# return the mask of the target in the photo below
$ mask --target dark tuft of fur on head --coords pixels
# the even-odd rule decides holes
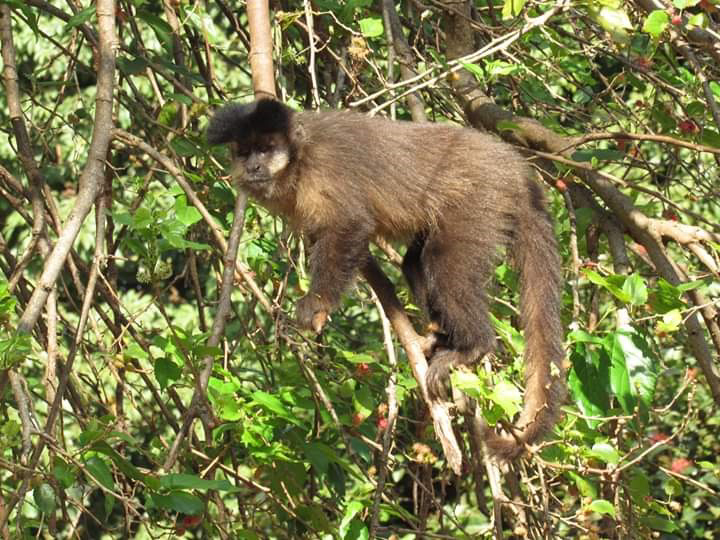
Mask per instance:
[[[211,118],[206,134],[209,143],[215,145],[244,139],[252,133],[285,133],[289,131],[292,112],[288,107],[276,100],[267,98],[245,104],[234,103],[223,106]]]

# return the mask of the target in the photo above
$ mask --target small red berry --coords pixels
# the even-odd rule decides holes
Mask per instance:
[[[682,473],[686,469],[692,466],[693,462],[686,458],[674,458],[671,463],[671,467],[670,467],[672,471],[678,473]]]
[[[686,119],[678,122],[678,128],[682,134],[694,134],[699,132],[699,128],[697,124],[691,119]]]
[[[355,377],[360,378],[367,376],[371,373],[371,367],[366,363],[361,363],[356,366],[355,373]]]

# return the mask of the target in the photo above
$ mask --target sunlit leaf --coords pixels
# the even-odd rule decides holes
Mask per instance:
[[[57,503],[54,490],[48,483],[43,483],[33,489],[33,499],[42,513],[48,514],[52,514],[55,510],[57,506]]]
[[[649,14],[644,23],[643,27],[643,31],[650,34],[655,38],[658,38],[669,24],[670,20],[668,13],[664,10],[654,10]]]
[[[615,509],[613,505],[609,501],[602,499],[598,499],[591,502],[588,507],[591,511],[596,512],[602,514],[606,514],[615,517]]]
[[[364,36],[370,38],[379,36],[384,33],[384,29],[382,19],[379,17],[371,17],[369,18],[364,18],[359,21],[360,30]]]

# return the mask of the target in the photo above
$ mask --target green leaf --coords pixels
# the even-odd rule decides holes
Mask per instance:
[[[615,517],[615,510],[613,506],[609,501],[602,499],[596,499],[589,504],[588,507],[591,511],[596,512],[602,514],[606,514]]]
[[[675,309],[683,309],[686,307],[683,301],[680,299],[682,292],[679,288],[674,286],[662,278],[659,278],[656,284],[656,288],[652,290],[649,296],[649,303],[652,309],[657,313],[663,314]]]
[[[166,46],[170,46],[172,43],[172,34],[173,32],[171,26],[163,19],[145,10],[137,10],[137,18],[147,23],[154,31],[159,40]]]
[[[720,135],[717,131],[707,128],[702,131],[700,139],[701,143],[711,147],[720,148]]]
[[[377,363],[377,359],[369,354],[361,353],[356,353],[349,351],[342,351],[341,353],[344,358],[349,362],[354,364],[358,364],[367,363],[365,364]]]
[[[305,445],[303,450],[308,460],[320,474],[325,474],[327,473],[330,462],[329,456],[333,454],[332,450],[322,443],[318,442],[312,442]]]
[[[128,477],[130,478],[144,483],[147,475],[144,474],[116,451],[105,441],[100,441],[92,444],[92,449],[97,452],[108,456],[120,471]]]
[[[673,6],[679,10],[683,10],[696,5],[701,2],[699,1],[701,0],[673,0]]]
[[[696,289],[705,284],[704,280],[697,280],[678,284],[676,289],[681,292],[685,292]]]
[[[241,403],[234,394],[218,394],[213,390],[211,390],[212,395],[212,402],[219,417],[228,422],[235,422],[239,420],[243,417]]]
[[[103,501],[104,513],[104,521],[107,521],[111,513],[115,503],[115,498],[112,494],[105,493]]]
[[[495,60],[486,62],[485,69],[490,79],[495,79],[502,76],[505,76],[516,73],[520,69],[519,65],[499,60]]]
[[[705,28],[708,26],[708,17],[706,13],[700,12],[701,13],[692,14],[688,17],[687,24],[688,28],[696,27]]]
[[[366,417],[368,417],[376,407],[376,401],[369,387],[365,384],[362,384],[357,387],[353,397],[353,402],[354,410]]]
[[[606,339],[606,349],[610,357],[610,385],[613,393],[619,402],[623,410],[627,414],[633,414],[636,403],[631,390],[629,374],[628,369],[623,351],[616,334],[611,334]]]
[[[588,269],[584,269],[583,272],[588,279],[590,281],[604,288],[610,292],[621,301],[626,304],[631,302],[631,296],[622,289],[618,284],[620,280],[624,285],[624,276],[610,276],[610,278],[606,278],[601,276],[595,271]]]
[[[137,57],[130,59],[123,57],[117,57],[117,63],[118,67],[123,74],[128,75],[137,75],[144,72],[148,66],[148,62],[142,57]]]
[[[607,31],[614,40],[620,43],[629,43],[630,39],[627,30],[634,29],[627,14],[621,7],[617,6],[603,5],[599,10],[592,8],[589,11],[591,17]]]
[[[246,529],[241,530],[234,531],[234,537],[240,540],[261,540],[260,538],[254,531]]]
[[[157,359],[154,364],[154,375],[162,390],[163,389],[167,388],[170,383],[179,380],[182,374],[182,367],[178,366],[176,363],[166,356]]]
[[[610,409],[610,401],[609,358],[604,348],[597,350],[589,346],[577,344],[571,354],[570,359],[572,366],[568,379],[568,384],[576,403],[581,411],[588,416],[606,416]],[[600,421],[592,420],[586,420],[591,427],[597,426]]]
[[[598,493],[597,483],[594,481],[572,471],[569,471],[565,474],[574,482],[580,493],[583,497],[595,499]]]
[[[261,405],[267,409],[280,415],[285,416],[289,414],[283,403],[279,399],[272,395],[262,391],[257,391],[252,394],[252,398],[254,402]]]
[[[150,226],[155,223],[155,219],[149,209],[141,206],[135,212],[133,216],[132,228],[137,231],[141,230],[146,229]]]
[[[513,18],[520,14],[525,5],[526,0],[505,0],[502,11],[502,19],[507,20]]]
[[[590,455],[599,459],[608,464],[618,464],[620,457],[616,449],[608,443],[604,442],[599,442],[594,444],[589,453]]]
[[[32,346],[31,335],[24,333],[16,333],[8,339],[0,340],[0,371],[14,367],[27,358],[32,353]]]
[[[521,410],[522,395],[520,391],[516,386],[505,380],[502,380],[497,383],[488,397],[492,401],[501,407],[507,416],[511,418],[518,412]]]
[[[715,97],[720,98],[720,84],[716,81],[710,81],[709,85],[711,90]]]
[[[653,353],[645,338],[631,327],[627,327],[608,336],[608,351],[611,358],[611,382],[618,398],[626,413],[631,414],[637,397],[645,407],[650,407],[653,400],[657,378],[657,363]],[[633,397],[626,396],[625,377],[627,377],[627,392]],[[618,378],[613,380],[613,374]]]
[[[57,507],[57,503],[54,490],[53,490],[52,486],[46,483],[42,483],[33,490],[33,499],[42,513],[47,514],[52,514]]]
[[[150,495],[153,501],[157,507],[187,515],[199,515],[204,511],[205,507],[203,501],[197,497],[189,493],[178,491],[166,495],[154,493]]]
[[[67,22],[65,26],[66,31],[81,25],[91,20],[94,16],[96,12],[96,9],[94,5],[90,5],[90,6],[80,11],[76,14],[71,17]]]
[[[179,473],[177,474],[168,474],[159,478],[159,483],[161,487],[171,490],[184,489],[194,489],[204,491],[210,490],[227,491],[234,491],[236,488],[228,481],[223,479],[215,480],[203,479],[196,475]]]
[[[647,474],[640,471],[633,471],[630,477],[629,484],[629,491],[633,501],[637,504],[644,504],[644,499],[650,495],[650,486]]]
[[[476,373],[464,370],[456,370],[451,373],[451,383],[453,387],[458,389],[470,397],[479,400],[487,399],[489,391],[485,380],[480,378]]]
[[[149,356],[149,352],[144,349],[136,342],[131,342],[128,346],[124,351],[124,357],[128,359],[148,360]]]
[[[164,126],[171,126],[175,120],[180,109],[177,102],[168,102],[163,105],[158,114],[157,119],[158,123]]]
[[[491,322],[496,331],[498,336],[503,342],[514,354],[518,356],[522,355],[525,347],[525,344],[523,336],[516,328],[506,321],[496,318],[491,312],[490,315]]]
[[[364,505],[359,501],[351,501],[347,506],[339,527],[339,534],[341,538],[345,539],[349,529],[350,524],[353,519],[358,513],[364,509]]]
[[[331,530],[331,525],[325,513],[319,505],[300,505],[295,510],[299,517],[305,522],[311,525],[313,530],[327,532]]]
[[[58,457],[54,460],[53,474],[59,483],[61,487],[66,489],[72,486],[76,480],[76,472],[74,468],[60,460]]]
[[[629,297],[631,305],[642,305],[646,303],[648,295],[647,288],[645,284],[645,281],[640,275],[633,273],[625,279],[625,281],[622,287],[622,291]]]
[[[105,460],[96,456],[92,456],[85,463],[86,470],[95,479],[92,481],[97,481],[104,487],[109,490],[114,490],[114,480],[110,469]]]
[[[640,521],[649,528],[653,530],[660,531],[668,533],[672,533],[679,530],[678,526],[673,522],[661,517],[653,516],[648,516],[646,517],[640,517]]]
[[[201,220],[202,216],[195,206],[189,206],[185,196],[179,196],[175,202],[175,211],[177,219],[186,226],[189,226]]]
[[[464,62],[460,64],[474,76],[477,81],[482,82],[485,80],[485,73],[482,68],[478,65],[473,63],[466,63]]]
[[[621,161],[625,159],[626,154],[614,149],[593,149],[589,150],[578,150],[572,154],[572,159],[579,162],[591,162],[593,159],[599,161]]]
[[[290,413],[281,400],[272,395],[262,391],[255,391],[252,395],[253,402],[262,406],[272,412],[276,413],[286,420],[297,425],[302,425],[298,418]]]
[[[376,37],[381,35],[384,33],[384,29],[382,19],[379,17],[372,17],[368,18],[360,19],[359,24],[361,32],[365,37],[370,38]]]
[[[665,10],[654,10],[649,14],[644,23],[642,30],[657,39],[661,35],[668,25],[670,21],[670,18],[668,14]]]
[[[656,329],[657,333],[669,334],[677,331],[682,323],[682,316],[679,310],[675,309],[664,314],[662,320],[657,322]]]
[[[202,154],[202,150],[192,142],[188,139],[183,137],[177,137],[170,142],[170,146],[179,156],[184,157],[190,157]]]
[[[663,488],[666,494],[671,497],[680,496],[683,492],[683,486],[681,482],[677,479],[673,477],[668,477],[663,483]]]

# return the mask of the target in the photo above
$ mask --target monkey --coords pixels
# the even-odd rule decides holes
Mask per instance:
[[[535,171],[515,148],[491,134],[450,124],[395,121],[349,111],[297,112],[277,100],[267,98],[243,104],[230,103],[215,111],[205,132],[210,145],[229,144],[232,157],[230,175],[243,190],[272,212],[281,215],[309,241],[310,290],[296,304],[296,320],[301,327],[319,332],[358,272],[370,261],[369,242],[378,237],[408,245],[401,267],[413,296],[436,329],[436,345],[428,348],[429,364],[426,381],[431,399],[446,399],[451,368],[474,364],[493,350],[496,339],[490,320],[486,290],[504,247],[511,252],[520,277],[520,318],[525,337],[525,405],[509,434],[500,434],[486,424],[482,434],[488,451],[500,460],[514,460],[531,444],[549,432],[557,420],[565,394],[563,331],[561,320],[561,264],[553,227]]]

